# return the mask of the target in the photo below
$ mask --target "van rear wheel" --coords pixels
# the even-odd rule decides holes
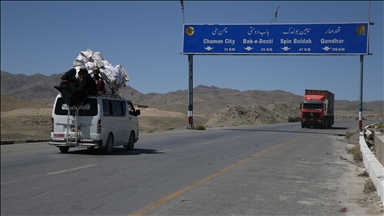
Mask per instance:
[[[114,143],[113,136],[112,134],[109,134],[107,140],[106,144],[103,149],[104,153],[107,154],[111,154],[111,151],[112,153]]]
[[[66,146],[59,146],[59,149],[61,153],[67,153],[70,147]]]
[[[127,142],[126,149],[128,151],[132,151],[134,147],[135,139],[135,135],[133,131],[131,131],[128,143]]]

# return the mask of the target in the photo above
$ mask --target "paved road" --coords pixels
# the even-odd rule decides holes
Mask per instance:
[[[248,126],[213,129],[202,131],[185,130],[142,135],[133,152],[127,152],[121,147],[115,148],[112,155],[104,155],[96,150],[91,152],[83,149],[72,149],[66,154],[60,153],[58,149],[45,143],[32,143],[1,146],[1,215],[171,215],[279,215],[283,214],[322,215],[337,215],[344,204],[343,192],[339,186],[338,177],[346,171],[345,163],[336,152],[333,137],[345,135],[346,130],[357,130],[357,121],[337,122],[332,129],[303,129],[296,123]]]

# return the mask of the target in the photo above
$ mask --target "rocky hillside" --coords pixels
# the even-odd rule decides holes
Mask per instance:
[[[294,119],[299,117],[300,110],[298,108],[294,108],[284,103],[274,103],[265,107],[261,106],[245,106],[239,105],[235,106],[231,105],[224,108],[213,114],[212,118],[205,124],[208,127],[217,127],[234,126],[245,125],[264,124],[268,124],[288,122],[290,118]]]
[[[302,96],[279,90],[269,91],[255,90],[241,91],[233,89],[214,87],[216,86],[205,86],[199,85],[193,89],[194,108],[193,106],[194,115],[201,115],[208,119],[212,117],[218,110],[224,109],[228,106],[239,105],[243,107],[254,106],[259,106],[266,107],[271,104],[276,103],[283,103],[293,107],[297,108],[302,100]],[[3,95],[32,101],[52,105],[55,97],[58,91],[52,87],[59,84],[60,78],[64,72],[61,74],[54,74],[50,76],[45,76],[41,74],[36,74],[29,76],[22,74],[12,74],[1,70],[1,92]],[[136,104],[146,105],[152,108],[168,111],[179,112],[185,114],[187,113],[188,99],[188,90],[180,90],[163,94],[154,93],[144,94],[128,86],[120,89],[120,94],[124,97],[130,98]],[[335,113],[340,116],[344,116],[350,118],[350,114],[357,115],[358,113],[359,101],[335,100]],[[372,102],[364,102],[363,111],[368,114],[383,113],[384,105],[384,101],[374,101]]]

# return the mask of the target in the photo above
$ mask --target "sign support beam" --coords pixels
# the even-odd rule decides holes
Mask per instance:
[[[358,125],[359,127],[359,131],[362,132],[362,119],[363,103],[363,55],[360,55],[360,89],[359,106],[359,121]]]
[[[193,55],[189,54],[191,55],[188,55],[189,69],[189,75],[188,82],[189,80],[188,97],[188,122],[187,129],[194,129],[193,118]]]

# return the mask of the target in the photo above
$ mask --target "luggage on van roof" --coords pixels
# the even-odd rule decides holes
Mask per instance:
[[[130,80],[124,68],[119,64],[114,66],[110,62],[106,60],[100,52],[95,52],[89,49],[85,51],[81,51],[74,61],[72,66],[78,71],[82,68],[87,68],[89,73],[93,78],[93,70],[96,66],[100,71],[100,76],[104,79],[105,83],[105,91],[114,94],[118,93],[119,89],[126,86],[126,82]]]

